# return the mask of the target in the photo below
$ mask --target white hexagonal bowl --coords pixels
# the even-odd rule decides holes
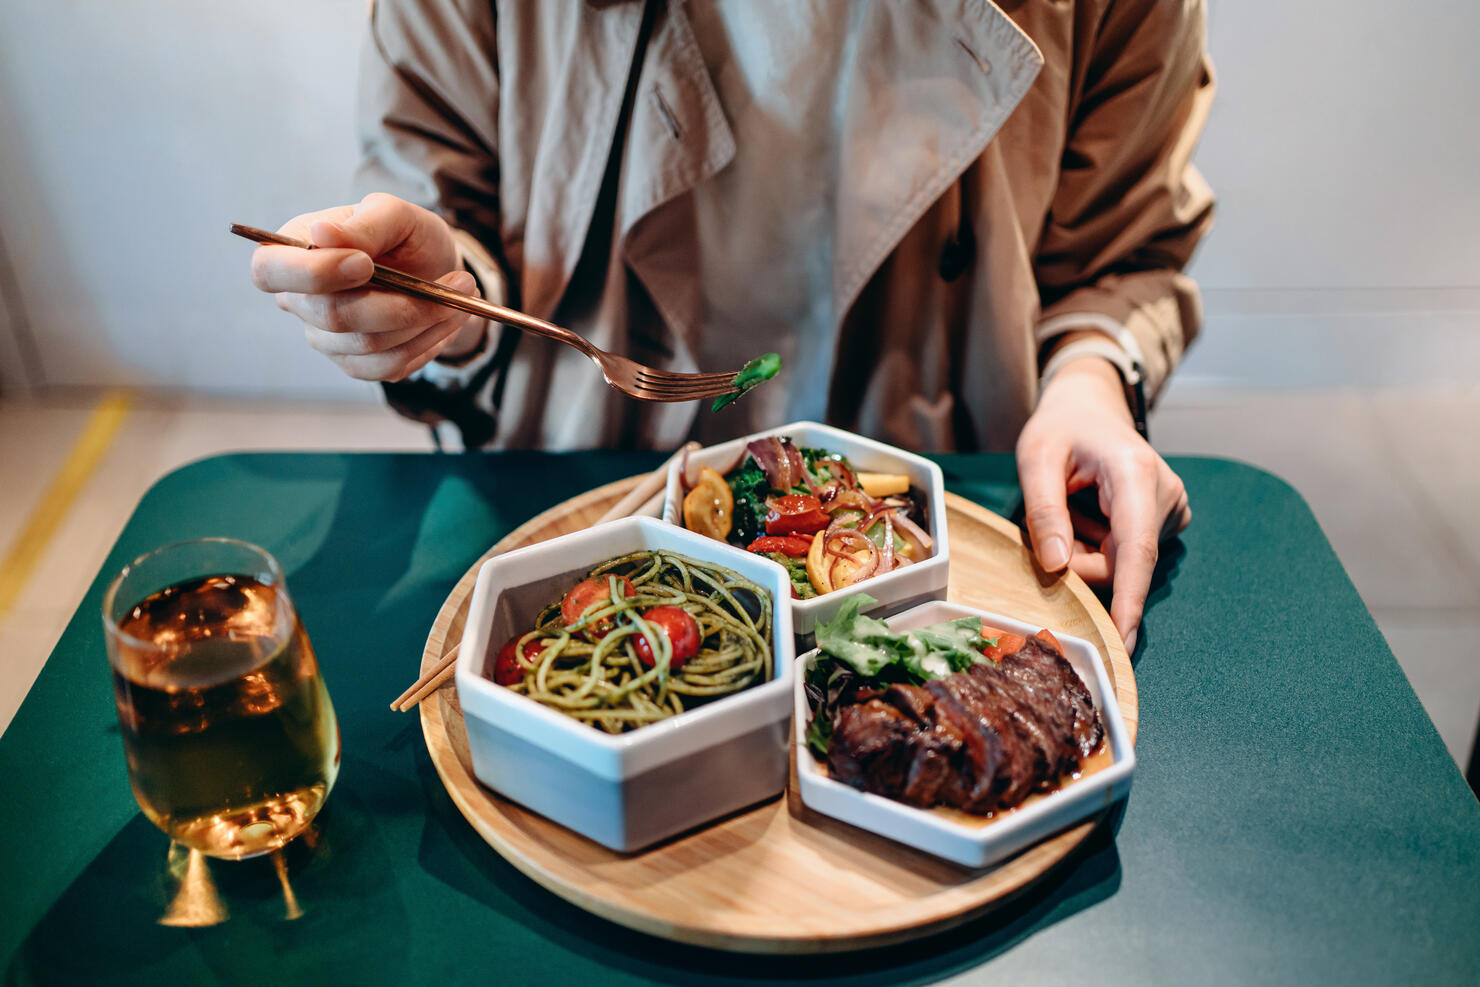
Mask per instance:
[[[831,619],[840,607],[842,598],[852,591],[865,592],[879,602],[866,612],[881,618],[927,601],[945,599],[949,573],[949,551],[943,474],[937,464],[921,456],[837,428],[813,422],[797,422],[698,450],[688,456],[690,471],[706,465],[723,472],[739,462],[749,441],[771,435],[789,437],[795,445],[824,449],[843,454],[857,471],[908,474],[913,485],[925,492],[929,517],[928,531],[935,545],[929,559],[864,580],[846,592],[835,592],[807,600],[792,600],[792,615],[796,633],[804,638],[810,637],[817,622]],[[683,462],[670,465],[662,517],[669,523],[682,527]]]
[[[1129,793],[1136,758],[1108,674],[1096,648],[1089,641],[1055,632],[1066,657],[1088,689],[1104,725],[1111,755],[1111,764],[1017,808],[980,823],[964,824],[935,809],[923,809],[854,788],[831,778],[813,756],[805,740],[810,714],[805,692],[805,678],[819,654],[815,649],[800,656],[794,683],[794,724],[798,782],[803,803],[816,811],[973,869],[989,866],[1109,806]],[[952,603],[935,601],[887,619],[892,630],[909,630],[965,616],[981,617],[991,626],[1030,637],[1041,628],[1009,617]]]
[[[491,558],[479,570],[456,665],[456,682],[476,778],[495,791],[614,850],[635,851],[781,793],[786,784],[795,648],[789,607],[789,579],[784,568],[771,561],[651,518],[637,517],[604,524]],[[673,717],[620,735],[610,735],[493,683],[490,669],[499,646],[519,630],[526,630],[544,604],[562,594],[599,563],[637,550],[666,550],[731,569],[763,587],[773,599],[773,679]]]

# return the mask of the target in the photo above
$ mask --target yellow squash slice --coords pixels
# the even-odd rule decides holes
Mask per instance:
[[[709,467],[701,467],[697,484],[685,497],[682,503],[683,523],[688,529],[722,541],[726,539],[732,528],[733,495],[727,482],[719,472]]]

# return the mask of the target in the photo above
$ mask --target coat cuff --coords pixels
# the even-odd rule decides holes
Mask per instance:
[[[1048,308],[1034,331],[1041,353],[1054,338],[1072,330],[1096,330],[1114,342],[1139,373],[1147,398],[1154,402],[1183,354],[1186,346],[1199,332],[1202,311],[1195,283],[1183,274],[1164,271],[1150,271],[1127,275],[1112,275],[1073,291]]]

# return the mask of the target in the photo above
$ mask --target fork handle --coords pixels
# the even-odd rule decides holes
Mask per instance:
[[[376,264],[370,282],[385,288],[432,301],[462,311],[487,318],[570,345],[595,358],[593,347],[586,339],[569,330],[510,308],[494,304],[404,272]],[[234,234],[259,243],[290,246],[308,250],[317,249],[314,244],[276,233],[240,224],[233,223],[230,230]]]

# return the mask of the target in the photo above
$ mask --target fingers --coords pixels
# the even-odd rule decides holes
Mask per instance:
[[[1069,511],[1075,537],[1078,541],[1091,545],[1100,545],[1110,532],[1109,525],[1098,519],[1086,515],[1071,505]]]
[[[388,194],[372,193],[364,198],[346,217],[320,217],[311,222],[308,231],[311,239],[318,247],[350,248],[362,251],[369,256],[394,261],[397,249],[414,238],[420,224],[426,220],[419,207]]]
[[[1110,587],[1112,576],[1110,562],[1103,550],[1092,547],[1080,541],[1076,541],[1073,555],[1070,562],[1070,569],[1088,584],[1095,587]]]
[[[1025,519],[1038,563],[1047,571],[1058,571],[1070,563],[1073,534],[1067,504],[1068,450],[1060,444],[1039,438],[1026,429],[1017,447],[1019,479],[1024,498]]]
[[[330,358],[351,378],[369,381],[399,381],[418,370],[437,355],[456,333],[466,317],[458,313],[405,339],[384,334],[371,338],[378,342],[391,338],[399,338],[394,345],[369,353],[330,354]]]
[[[297,247],[274,245],[260,245],[252,255],[251,274],[254,285],[263,292],[328,293],[348,290],[367,284],[373,272],[373,262],[368,255],[357,250],[338,249],[304,250]]]
[[[312,243],[320,249],[305,251],[297,248],[272,245],[259,246],[252,256],[252,280],[259,289],[269,292],[330,293],[364,285],[370,278],[375,261],[424,277],[438,277],[456,264],[456,249],[444,222],[432,212],[390,195],[373,192],[356,205],[337,207],[301,215],[287,222],[278,232]]]
[[[279,304],[309,322],[305,335],[310,346],[332,359],[349,377],[365,380],[396,381],[416,371],[440,353],[471,316],[436,304],[374,289],[358,289],[326,296],[318,295],[279,294]],[[461,292],[476,293],[475,279],[465,271],[455,271],[443,277],[439,282]]]
[[[279,306],[313,326],[335,333],[376,333],[393,332],[414,327],[425,328],[446,318],[451,310],[435,302],[374,288],[358,288],[328,293],[285,293],[278,296]],[[454,271],[438,279],[440,283],[466,294],[476,294],[476,280],[467,271]]]
[[[1190,523],[1192,516],[1186,492],[1182,489],[1175,505],[1167,516],[1161,532],[1161,537],[1163,541],[1181,533]],[[1178,477],[1178,487],[1181,487],[1180,481]]]
[[[1112,573],[1112,593],[1111,616],[1121,634],[1129,641],[1140,622],[1159,554],[1160,535],[1169,513],[1181,491],[1162,484],[1162,470],[1180,487],[1180,483],[1149,446],[1124,453],[1107,465],[1107,475],[1101,482],[1101,496],[1107,505],[1111,530],[1103,545]]]

